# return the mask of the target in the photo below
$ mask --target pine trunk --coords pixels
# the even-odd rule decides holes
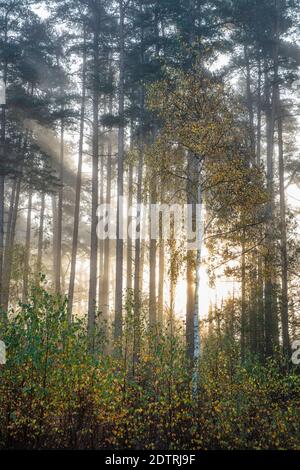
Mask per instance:
[[[99,36],[98,31],[94,31],[93,52],[94,57],[93,96],[93,128],[92,161],[92,199],[91,222],[91,234],[90,257],[90,270],[89,287],[88,310],[88,328],[89,346],[91,350],[94,350],[94,335],[96,308],[97,282],[97,254],[98,250],[97,227],[98,220],[97,216],[98,200],[98,196],[99,192],[98,187],[98,168],[99,146],[99,97],[97,83],[99,75]]]
[[[23,297],[23,302],[26,302],[28,295],[28,283],[30,267],[30,256],[31,234],[31,225],[32,203],[32,191],[31,189],[29,190],[28,201],[27,222],[26,233],[25,250],[24,265],[23,288],[22,299]]]
[[[83,154],[84,132],[85,111],[86,89],[86,33],[84,30],[84,35],[82,73],[82,88],[81,99],[80,120],[79,143],[79,147],[78,164],[76,181],[75,196],[74,221],[73,231],[71,263],[68,298],[68,321],[71,322],[74,297],[75,280],[78,243],[80,212],[81,189],[82,183],[82,170]]]
[[[116,277],[115,300],[115,313],[114,334],[115,340],[119,340],[122,336],[122,308],[123,278],[123,184],[124,162],[124,107],[124,83],[125,77],[124,46],[124,9],[123,0],[119,0],[119,13],[120,17],[119,22],[119,43],[120,47],[119,52],[119,102],[118,109],[120,121],[118,135],[118,164],[117,187],[117,228],[116,251]]]

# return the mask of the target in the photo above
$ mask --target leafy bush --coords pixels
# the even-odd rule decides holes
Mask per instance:
[[[162,334],[150,333],[144,328],[140,355],[133,368],[133,355],[130,343],[132,324],[129,308],[124,337],[123,354],[117,358],[100,347],[97,353],[89,351],[85,323],[77,318],[70,326],[67,321],[66,301],[51,294],[41,287],[36,287],[28,302],[10,313],[8,321],[1,325],[1,338],[6,344],[8,353],[7,364],[0,367],[0,448],[24,448],[171,449],[300,449],[300,377],[294,373],[284,374],[274,362],[263,365],[256,363],[247,368],[239,365],[238,358],[233,359],[223,352],[206,352],[201,363],[201,386],[197,400],[192,397],[189,368],[185,356],[182,330],[178,327],[171,338],[168,329]]]

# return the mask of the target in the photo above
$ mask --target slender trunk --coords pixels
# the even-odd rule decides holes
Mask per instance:
[[[138,168],[137,195],[136,197],[137,201],[137,213],[135,249],[134,268],[134,340],[133,363],[134,361],[133,369],[135,364],[138,360],[138,356],[140,352],[140,310],[141,306],[140,287],[140,282],[141,275],[140,271],[141,267],[141,233],[140,235],[141,227],[141,213],[142,191],[143,165],[143,150],[140,145],[140,151]]]
[[[257,164],[260,165],[261,163],[261,148],[262,126],[262,106],[261,99],[262,77],[261,64],[261,60],[259,57],[258,64],[258,81],[257,102],[257,143],[256,141],[257,147],[256,151],[257,155]]]
[[[3,267],[3,279],[2,292],[3,290],[2,305],[6,312],[8,308],[10,289],[11,271],[12,267],[13,255],[15,232],[18,214],[20,193],[21,185],[21,176],[19,176],[14,183],[12,193],[11,207],[10,208],[8,222],[8,228],[6,238],[6,242],[4,254]],[[29,131],[26,129],[24,138],[23,149],[22,146],[22,139],[20,139],[20,152],[22,152],[22,155],[18,164],[17,170],[21,175],[23,171],[23,167],[26,153],[27,144]],[[31,91],[33,94],[33,89]]]
[[[260,251],[258,251],[257,258],[257,286],[256,290],[257,294],[257,329],[258,333],[257,340],[257,347],[259,354],[260,359],[263,359],[264,354],[265,338],[264,313],[264,288],[263,265],[263,257]],[[262,80],[261,59],[259,56],[258,63],[258,80],[257,103],[257,165],[260,166],[261,164],[261,152],[262,130]],[[261,226],[259,230],[259,236],[261,240],[263,236],[263,229]],[[258,217],[261,217],[261,209],[258,209]]]
[[[94,31],[94,37],[93,52],[94,56],[93,99],[93,128],[92,171],[92,196],[91,231],[90,265],[89,293],[88,306],[88,329],[89,345],[91,350],[94,350],[94,333],[96,309],[97,279],[97,253],[98,249],[97,230],[98,216],[97,218],[98,198],[98,174],[99,140],[99,99],[97,83],[99,75],[99,35],[98,31]]]
[[[156,239],[151,237],[151,223],[150,225],[149,231],[150,233],[150,239],[149,262],[150,266],[149,283],[149,323],[151,329],[156,325],[157,320],[156,297],[156,256],[157,246]],[[156,189],[154,185],[151,191],[150,198],[150,218],[151,216],[151,204],[156,205]]]
[[[84,29],[84,44],[82,70],[82,87],[81,100],[80,119],[79,142],[79,147],[78,164],[76,182],[75,197],[74,220],[73,232],[72,247],[71,263],[69,287],[68,298],[68,321],[71,322],[72,318],[72,314],[74,295],[77,256],[79,227],[80,211],[81,190],[82,182],[82,168],[83,154],[84,132],[85,111],[86,89],[86,32]]]
[[[111,253],[111,242],[108,236],[104,241],[104,255],[103,278],[103,284],[102,301],[103,317],[104,321],[108,322],[109,312],[109,289],[110,275]],[[113,135],[111,131],[108,142],[107,170],[106,199],[106,203],[108,206],[111,202],[112,173],[112,139]],[[109,101],[109,112],[112,116],[113,108],[112,94]]]
[[[15,232],[17,220],[19,206],[19,202],[21,183],[21,179],[19,178],[16,185],[16,190],[13,210],[10,230],[5,248],[4,258],[3,283],[2,301],[3,309],[7,312],[9,301],[10,285],[13,254],[14,241],[15,237]]]
[[[251,290],[251,298],[249,301],[249,338],[250,350],[253,355],[256,355],[258,351],[258,320],[259,316],[257,299],[258,295],[258,291],[257,287],[258,283],[257,260],[257,253],[254,251],[251,255],[251,261],[252,265],[250,282]]]
[[[282,118],[279,113],[278,117],[278,150],[279,166],[280,200],[280,224],[281,246],[281,269],[282,285],[281,308],[282,343],[284,352],[289,355],[291,351],[290,347],[289,326],[288,301],[288,266],[287,243],[286,211],[284,176],[284,161],[283,138],[283,129]],[[279,106],[280,99],[278,95],[278,104]],[[278,112],[280,113],[279,107],[277,105]]]
[[[62,118],[61,122],[60,137],[60,167],[59,171],[60,187],[58,193],[57,221],[56,247],[56,253],[57,261],[55,277],[55,288],[57,293],[61,293],[61,282],[62,260],[62,231],[63,209],[63,195],[64,173],[64,122]]]
[[[165,262],[164,244],[163,235],[163,225],[162,215],[160,212],[159,219],[159,235],[160,239],[159,242],[159,271],[158,294],[158,305],[157,309],[158,313],[158,322],[162,327],[163,325],[164,300],[164,284]],[[163,193],[161,189],[161,203],[163,203]]]
[[[2,285],[2,269],[3,265],[4,245],[4,198],[5,182],[5,178],[3,174],[0,174],[0,304],[1,306]]]
[[[186,321],[186,341],[187,357],[191,365],[193,364],[194,356],[194,322],[195,300],[195,264],[194,262],[195,254],[194,250],[187,250],[187,265],[186,269],[187,287]],[[188,158],[187,165],[187,173],[188,177],[187,186],[187,202],[192,211],[192,228],[195,229],[196,209],[196,202],[194,182],[195,174],[195,156],[189,151],[187,158]]]
[[[41,196],[41,200],[40,219],[39,226],[38,239],[38,243],[37,264],[36,269],[37,273],[37,278],[40,274],[42,269],[43,245],[44,237],[44,230],[45,210],[45,193],[43,192]]]
[[[114,334],[115,340],[119,340],[122,336],[122,307],[123,277],[123,183],[124,161],[124,83],[125,79],[124,44],[124,9],[123,0],[119,0],[119,12],[120,16],[119,25],[119,43],[120,47],[119,54],[119,103],[118,108],[120,122],[118,134],[118,153],[117,200],[117,229],[116,252],[116,278],[115,301],[115,313]]]
[[[200,282],[201,278],[200,275],[202,256],[202,243],[203,239],[202,226],[202,212],[203,200],[201,178],[201,171],[199,168],[198,174],[199,172],[198,179],[199,178],[197,194],[197,202],[198,206],[196,210],[197,212],[197,230],[197,241],[196,239],[198,245],[196,259],[196,271],[195,294],[194,314],[193,323],[193,343],[194,347],[193,356],[193,365],[192,386],[193,396],[196,396],[199,390],[199,372],[200,352],[201,354],[200,345],[200,333],[199,328],[200,306]]]
[[[140,256],[140,275],[139,290],[141,297],[143,293],[144,281],[144,273],[147,244],[145,239],[146,237],[145,230],[147,222],[147,216],[148,218],[147,211],[147,199],[145,202],[145,210],[143,214],[142,215],[142,226],[141,235],[142,233]]]
[[[53,288],[55,292],[55,282],[57,270],[57,259],[56,255],[57,251],[57,209],[56,196],[52,195],[51,201],[52,207],[52,221],[53,241],[52,252],[53,260],[52,258],[53,264]]]
[[[98,247],[99,253],[99,263],[98,286],[98,309],[103,316],[103,295],[104,273],[104,239],[100,238]],[[104,146],[102,141],[100,147],[100,170],[99,179],[100,183],[99,200],[101,207],[104,203]],[[104,105],[104,114],[106,114],[106,110]]]
[[[130,290],[132,289],[133,278],[132,277],[132,272],[133,250],[133,244],[132,235],[128,231],[127,237],[127,289]],[[132,208],[133,200],[133,193],[132,189],[133,183],[133,165],[130,163],[128,173],[129,173],[128,178],[128,209]],[[128,230],[132,223],[132,216],[128,213],[128,219],[127,228]]]
[[[5,168],[1,168],[2,165],[0,163],[0,306],[2,305],[2,301],[3,275],[4,251],[4,201],[5,179]],[[0,137],[1,145],[1,158],[5,163],[5,154],[6,132],[6,104],[4,101],[1,105],[1,139]],[[7,68],[8,66],[6,58],[4,61],[3,83],[4,85],[4,94],[6,93],[7,73]],[[7,14],[5,18],[4,29],[4,49],[7,44],[8,20]]]
[[[244,51],[245,60],[246,64],[246,79],[247,101],[247,105],[249,117],[249,132],[250,140],[251,158],[254,163],[255,160],[255,140],[254,121],[253,100],[252,96],[251,85],[251,70],[249,57],[248,50],[247,46],[245,46]]]
[[[241,291],[242,295],[241,302],[241,357],[242,363],[245,359],[246,353],[246,316],[246,271],[245,248],[245,232],[243,229],[242,241],[242,245],[241,278]]]
[[[274,132],[275,114],[274,91],[274,86],[271,101],[269,100],[268,108],[266,113],[267,127],[267,190],[269,199],[266,206],[266,244],[265,267],[265,342],[266,340],[265,349],[266,357],[272,356],[274,348],[274,279],[273,269],[274,253],[274,247],[273,230],[272,226],[273,222],[274,190],[273,151],[274,153]],[[267,79],[267,93],[270,86],[268,78]]]
[[[10,237],[12,222],[13,213],[16,195],[16,192],[18,183],[18,179],[15,178],[13,181],[12,191],[11,192],[10,205],[8,213],[8,217],[6,231],[5,243],[5,247],[9,245],[10,241]]]
[[[28,298],[28,284],[30,265],[30,255],[31,233],[31,225],[32,203],[32,191],[31,189],[29,190],[28,201],[27,222],[26,233],[25,250],[24,265],[23,288],[23,292],[22,296],[23,302],[26,302],[27,296]]]

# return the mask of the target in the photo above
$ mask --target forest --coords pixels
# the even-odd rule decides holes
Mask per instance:
[[[300,83],[300,0],[0,0],[0,449],[192,450],[300,450],[300,158],[299,147]]]

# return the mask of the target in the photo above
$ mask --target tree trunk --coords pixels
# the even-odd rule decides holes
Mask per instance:
[[[21,180],[22,179],[18,178],[15,195],[14,205],[12,213],[12,217],[10,230],[7,238],[7,242],[5,248],[3,270],[3,283],[2,302],[3,308],[6,312],[8,309],[10,288],[11,271],[12,265],[13,253],[15,234],[19,205],[19,201],[21,184]]]
[[[120,121],[118,135],[118,162],[117,191],[117,213],[116,266],[116,277],[115,300],[115,313],[114,334],[115,340],[119,340],[122,335],[122,308],[123,278],[123,183],[124,161],[124,93],[125,68],[124,55],[125,51],[124,50],[124,9],[123,0],[119,0],[119,14],[120,16],[119,23],[119,97],[118,112]]]
[[[42,192],[41,199],[40,221],[39,225],[38,240],[38,244],[37,265],[36,269],[37,273],[37,278],[40,274],[42,269],[43,245],[44,235],[44,229],[45,209],[45,194],[46,193]]]
[[[2,273],[4,249],[4,198],[5,182],[5,178],[3,174],[0,174],[0,305],[1,307],[2,286]]]
[[[29,189],[28,200],[27,222],[26,233],[25,250],[24,265],[23,288],[23,292],[22,296],[23,302],[26,302],[28,295],[28,283],[30,267],[30,256],[31,234],[31,225],[32,203],[32,191],[33,190]]]
[[[1,174],[0,175],[0,308],[2,304],[3,275],[4,251],[4,202],[5,180],[5,176],[4,167],[1,171],[0,167]],[[5,163],[5,155],[6,133],[6,104],[2,102],[1,117],[1,142],[0,157]],[[5,18],[4,29],[4,49],[7,45],[8,21],[8,14]],[[3,82],[5,88],[7,81],[7,61],[8,60],[4,59]],[[4,94],[6,91],[4,88]]]
[[[255,140],[254,121],[253,100],[252,96],[251,85],[251,70],[249,57],[247,45],[244,48],[244,54],[246,65],[246,78],[247,100],[247,105],[249,117],[249,128],[250,142],[251,154],[251,158],[254,163],[255,159]]]
[[[161,213],[159,216],[159,238],[160,236],[159,245],[159,271],[158,294],[158,304],[157,308],[158,314],[158,322],[162,328],[163,324],[164,301],[164,285],[165,263],[164,242],[163,238],[162,215]],[[161,203],[163,203],[163,193],[161,189]]]
[[[195,254],[194,250],[187,250],[187,268],[186,272],[187,282],[187,293],[186,316],[186,341],[187,357],[191,365],[193,364],[194,356],[194,322],[195,300]],[[188,152],[187,171],[187,175],[188,179],[187,184],[187,203],[192,209],[192,223],[193,229],[195,228],[196,208],[196,202],[194,182],[195,174],[195,156],[190,152]]]
[[[53,241],[52,251],[53,261],[53,288],[55,292],[56,290],[55,281],[56,279],[57,267],[57,259],[56,255],[57,251],[57,209],[56,196],[52,195],[51,199],[52,209],[52,221]]]
[[[242,242],[242,250],[241,273],[241,328],[241,361],[244,362],[246,354],[246,327],[247,323],[246,314],[246,271],[245,248],[245,232],[243,229]]]
[[[91,350],[94,350],[94,332],[96,308],[97,282],[97,253],[98,249],[97,230],[98,216],[97,218],[98,198],[98,174],[99,140],[99,97],[97,83],[99,75],[99,35],[98,31],[94,31],[93,52],[94,56],[93,97],[93,127],[92,170],[92,196],[91,231],[90,265],[89,293],[88,304],[88,328],[89,346]]]
[[[61,293],[61,281],[62,259],[62,229],[63,207],[63,195],[64,173],[64,122],[61,118],[60,139],[60,164],[59,173],[60,187],[58,193],[57,219],[56,234],[56,261],[55,284],[55,289],[56,293]]]
[[[283,137],[283,125],[279,107],[280,103],[279,90],[278,91],[278,103],[277,107],[278,113],[278,147],[279,169],[280,203],[280,224],[281,246],[281,270],[282,284],[281,309],[282,343],[284,352],[289,356],[291,351],[290,345],[289,328],[288,299],[288,266],[287,243],[286,211],[284,175],[284,160]]]
[[[273,89],[271,103],[269,98],[268,108],[266,113],[267,129],[267,190],[269,199],[266,206],[266,244],[265,267],[265,342],[266,340],[265,349],[266,357],[272,356],[274,348],[274,306],[274,275],[273,273],[274,249],[273,230],[272,225],[273,221],[274,193],[274,178],[273,163],[274,141],[275,106],[274,99],[274,86]],[[267,77],[266,82],[267,93],[269,93],[270,89],[269,81]]]
[[[198,246],[196,258],[196,271],[195,294],[194,314],[193,323],[193,343],[194,347],[193,354],[193,364],[192,387],[193,396],[197,396],[199,389],[199,376],[200,346],[200,333],[199,328],[200,306],[200,283],[201,277],[200,275],[202,256],[203,229],[202,224],[202,209],[203,203],[202,196],[201,171],[199,168],[198,173],[198,179],[199,177],[197,192],[197,202],[198,206],[196,210],[197,212],[197,242]]]
[[[103,278],[102,306],[103,312],[103,319],[107,322],[109,318],[109,289],[110,275],[111,253],[111,242],[108,236],[104,241],[104,255]],[[113,135],[111,131],[108,142],[107,170],[107,174],[106,179],[107,179],[106,190],[106,201],[105,201],[107,205],[111,204],[111,198],[112,176],[112,139]],[[109,114],[112,115],[113,111],[113,107],[112,94],[109,100]],[[111,81],[113,77],[111,72]]]
[[[140,289],[141,275],[140,271],[141,267],[141,236],[140,232],[142,224],[141,223],[141,213],[142,191],[143,165],[143,150],[140,145],[140,151],[137,178],[138,176],[137,187],[137,194],[136,198],[137,202],[137,218],[135,247],[134,268],[134,325],[133,368],[134,369],[135,364],[138,360],[138,356],[140,352],[140,314],[141,302]]]
[[[82,88],[81,99],[80,120],[79,143],[79,150],[77,174],[76,180],[75,197],[74,220],[73,232],[72,247],[71,263],[69,287],[68,298],[68,321],[72,322],[72,313],[74,297],[75,280],[78,242],[80,211],[81,190],[82,182],[82,169],[83,153],[84,131],[85,111],[86,89],[86,32],[84,29],[84,35],[82,73]]]
[[[156,256],[157,246],[156,239],[151,237],[151,223],[149,229],[150,235],[150,239],[149,262],[150,266],[149,281],[149,323],[151,329],[156,325],[157,320],[156,301]],[[153,188],[151,191],[150,198],[150,218],[151,216],[151,204],[155,205],[157,201],[156,196],[156,188],[152,182]]]

